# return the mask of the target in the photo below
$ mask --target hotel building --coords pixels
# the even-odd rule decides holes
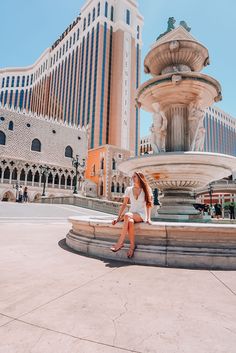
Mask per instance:
[[[135,93],[140,81],[141,51],[142,41],[141,37],[143,20],[138,8],[137,0],[87,0],[81,10],[81,14],[74,21],[55,42],[51,47],[47,49],[32,66],[23,68],[12,68],[0,69],[0,103],[7,106],[55,119],[73,126],[89,126],[89,148],[93,149],[105,145],[113,145],[124,150],[129,150],[133,156],[139,153],[139,110],[135,106]]]

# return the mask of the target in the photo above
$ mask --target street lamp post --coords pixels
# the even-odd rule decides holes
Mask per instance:
[[[210,183],[208,187],[208,190],[210,198],[210,205],[212,208],[212,201],[213,187],[211,183]]]
[[[78,167],[79,167],[83,168],[85,165],[85,159],[83,159],[83,163],[81,164],[79,161],[79,155],[76,155],[76,158],[72,157],[72,164],[75,169],[75,182],[73,194],[78,194],[77,183],[78,185]]]
[[[42,196],[46,196],[45,190],[46,188],[46,177],[50,169],[49,167],[45,165],[43,167],[42,165],[38,168],[40,168],[41,174],[43,177],[43,189]]]

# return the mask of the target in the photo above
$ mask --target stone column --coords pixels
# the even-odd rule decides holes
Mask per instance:
[[[170,152],[184,151],[188,150],[187,126],[187,109],[186,105],[178,104],[174,105],[173,105],[167,110],[166,115],[168,120],[167,133],[167,151]]]

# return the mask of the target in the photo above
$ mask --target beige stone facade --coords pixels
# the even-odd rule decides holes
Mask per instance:
[[[88,142],[87,137],[87,130],[68,126],[68,124],[64,124],[33,115],[22,111],[0,107],[0,199],[4,198],[5,193],[11,199],[15,199],[15,192],[13,186],[19,185],[28,186],[31,200],[40,195],[42,190],[43,182],[40,166],[44,165],[50,168],[47,175],[46,188],[48,191],[47,195],[62,195],[72,193],[73,187],[75,180],[75,169],[72,165],[72,158],[79,154],[79,160],[83,165],[83,159],[87,159]],[[78,178],[80,188],[84,179],[84,173],[85,167],[80,168]]]

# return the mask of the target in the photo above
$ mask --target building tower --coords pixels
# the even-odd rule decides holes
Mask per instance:
[[[89,147],[93,149],[106,144],[113,145],[126,150],[130,150],[133,155],[138,154],[139,136],[139,113],[135,105],[135,92],[140,82],[141,47],[142,43],[141,36],[143,23],[143,19],[139,12],[137,0],[87,0],[81,10],[81,14],[75,20],[54,43],[51,48],[48,48],[32,66],[24,68],[9,68],[0,70],[0,102],[4,105],[32,112],[74,125],[83,126],[90,125],[90,136]]]

